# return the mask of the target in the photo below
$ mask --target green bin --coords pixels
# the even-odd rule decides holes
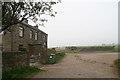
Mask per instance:
[[[49,57],[49,64],[54,64],[55,62],[55,57],[56,55],[54,54],[50,54]]]

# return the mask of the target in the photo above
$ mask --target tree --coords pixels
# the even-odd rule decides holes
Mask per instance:
[[[13,25],[20,23],[25,19],[31,19],[34,23],[35,21],[36,25],[40,25],[44,26],[44,22],[48,21],[47,20],[40,17],[43,15],[48,15],[52,17],[55,17],[55,14],[58,12],[55,12],[52,8],[52,6],[60,2],[61,1],[48,1],[32,2],[27,2],[24,0],[21,2],[1,2],[2,8],[2,31],[6,30],[7,28],[9,31],[10,26]]]

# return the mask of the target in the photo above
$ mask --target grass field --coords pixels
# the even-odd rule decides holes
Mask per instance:
[[[62,52],[69,53],[73,53],[86,52],[84,51],[89,52],[119,52],[118,47],[119,46],[112,47],[114,46],[75,46],[77,47],[74,46],[72,47],[67,47],[64,49],[56,49],[57,52]],[[74,48],[72,49],[69,48]]]

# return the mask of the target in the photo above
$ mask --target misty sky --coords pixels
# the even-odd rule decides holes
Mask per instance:
[[[55,5],[54,8],[58,13],[55,18],[52,18],[48,17],[48,21],[49,20],[46,24],[46,27],[41,27],[39,28],[48,34],[48,47],[53,47],[72,46],[85,46],[98,45],[107,44],[118,43],[118,4],[117,0],[62,0],[62,3]],[[32,22],[29,21],[29,23],[33,25]]]

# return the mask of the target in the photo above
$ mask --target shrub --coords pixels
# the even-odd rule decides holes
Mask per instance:
[[[47,53],[50,54],[56,54],[56,50],[54,48],[52,49],[47,49]]]
[[[65,53],[58,53],[60,54],[56,54],[56,62],[57,62],[62,59],[65,55]]]
[[[118,60],[115,60],[114,64],[116,65],[119,70],[120,68],[120,59],[116,59]]]

